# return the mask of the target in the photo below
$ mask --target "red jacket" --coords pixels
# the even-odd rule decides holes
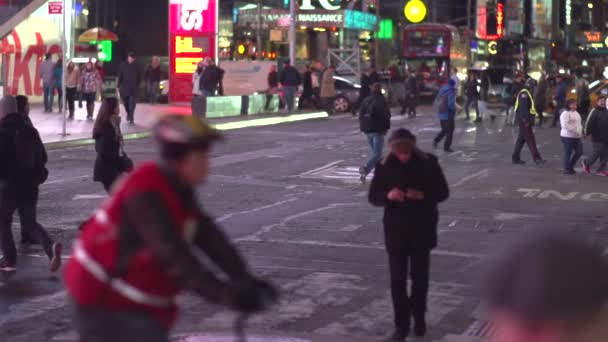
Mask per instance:
[[[122,245],[121,232],[124,204],[130,198],[139,194],[154,193],[159,196],[167,207],[173,227],[185,241],[192,241],[196,235],[197,225],[201,220],[200,213],[184,206],[179,195],[159,166],[153,163],[148,163],[137,168],[102,207],[83,227],[81,235],[75,243],[73,255],[66,267],[65,281],[68,292],[76,303],[82,306],[91,306],[102,307],[110,311],[143,311],[148,312],[160,321],[167,329],[174,323],[177,311],[175,297],[180,289],[178,278],[166,271],[167,267],[154,255],[154,251],[144,243],[140,243],[125,260],[121,256]]]

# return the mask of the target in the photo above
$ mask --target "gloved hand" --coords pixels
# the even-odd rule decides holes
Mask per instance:
[[[264,310],[277,301],[279,297],[279,293],[276,287],[270,283],[266,281],[254,278],[251,279],[242,284],[238,284],[241,286],[237,290],[235,301],[235,310],[245,313],[252,313],[259,312]]]

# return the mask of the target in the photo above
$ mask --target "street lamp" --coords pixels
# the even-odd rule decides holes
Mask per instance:
[[[587,5],[589,9],[593,9],[594,8],[594,4],[591,2],[590,1]]]

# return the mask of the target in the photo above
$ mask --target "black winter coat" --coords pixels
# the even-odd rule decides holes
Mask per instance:
[[[279,80],[283,87],[284,86],[297,86],[301,84],[301,78],[299,73],[296,68],[292,66],[288,66],[282,70],[279,76]]]
[[[140,76],[135,62],[131,63],[123,62],[120,67],[119,71],[118,82],[118,86],[120,93],[121,97],[132,96],[137,96],[140,80]]]
[[[415,149],[409,162],[404,165],[391,154],[386,157],[377,164],[369,193],[369,202],[375,206],[384,207],[384,228],[386,249],[390,253],[402,248],[423,249],[434,249],[437,245],[438,203],[445,201],[449,196],[449,189],[444,175],[436,156]],[[413,189],[424,193],[424,200],[406,200],[402,203],[388,200],[387,195],[394,187],[403,191]]]
[[[45,166],[47,162],[47,154],[45,148],[38,132],[32,125],[30,119],[23,114],[14,113],[6,116],[0,122],[0,191],[4,192],[15,193],[24,198],[32,198],[36,197],[38,188],[47,178],[48,172]]]
[[[364,133],[380,133],[385,134],[391,127],[390,116],[391,118],[390,109],[384,96],[380,94],[372,94],[363,101],[360,108],[359,118],[360,130]]]
[[[604,108],[597,107],[590,113],[586,127],[586,134],[591,135],[593,142],[600,143],[608,144],[608,110]]]
[[[120,143],[115,130],[111,123],[106,123],[100,134],[94,136],[95,142],[95,149],[97,153],[94,168],[94,181],[105,182],[105,181],[112,182],[118,178],[123,171],[120,156]]]
[[[199,85],[200,89],[208,92],[213,93],[220,88],[221,88],[221,84],[223,79],[224,74],[224,70],[214,65],[208,65],[204,70],[200,78]]]

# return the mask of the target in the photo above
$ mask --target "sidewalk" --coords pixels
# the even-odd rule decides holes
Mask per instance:
[[[49,148],[61,148],[92,143],[92,132],[95,121],[86,119],[86,109],[76,107],[74,120],[66,120],[66,135],[62,135],[63,129],[63,118],[61,114],[56,112],[44,114],[42,106],[31,106],[30,117],[34,125],[38,130],[44,143]],[[126,114],[121,104],[121,129],[125,139],[134,139],[148,136],[155,123],[164,116],[172,114],[189,115],[191,111],[189,104],[178,104],[174,105],[160,104],[154,105],[141,103],[136,106],[135,119],[135,124],[131,125],[126,122]],[[208,121],[219,129],[226,130],[256,126],[260,126],[327,117],[327,112],[315,112],[313,113],[296,113],[292,115],[277,113],[262,115],[240,116],[217,119],[209,119]],[[96,101],[94,115],[96,117],[101,103]]]

